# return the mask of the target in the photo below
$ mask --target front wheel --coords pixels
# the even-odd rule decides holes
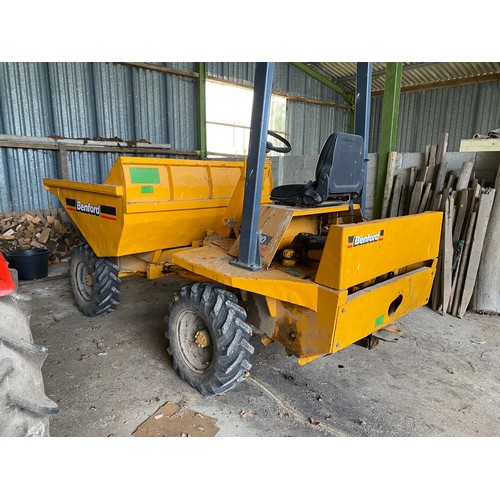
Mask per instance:
[[[184,287],[175,295],[168,307],[168,314],[165,320],[168,326],[166,336],[169,341],[168,353],[173,357],[173,366],[181,378],[204,395],[214,395],[229,391],[246,378],[251,368],[250,357],[254,350],[249,341],[252,330],[246,322],[246,311],[238,305],[236,295],[211,283],[196,283]]]
[[[71,285],[74,297],[77,305],[81,312],[88,316],[95,316],[109,312],[117,308],[119,304],[119,287],[121,281],[118,276],[119,269],[117,265],[107,258],[98,258],[88,244],[82,244],[73,248],[70,259],[69,269]]]

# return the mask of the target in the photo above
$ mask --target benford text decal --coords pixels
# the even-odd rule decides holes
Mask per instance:
[[[380,230],[379,232],[372,234],[368,234],[364,236],[348,236],[348,248],[354,247],[371,243],[378,241],[382,241],[384,234],[384,230]]]
[[[84,203],[78,200],[66,198],[66,208],[68,211],[79,212],[115,221],[116,219],[116,208],[114,207],[103,205],[94,205],[90,203]]]
[[[96,206],[89,204],[91,203],[84,204],[77,200],[76,203],[76,211],[92,214],[98,216],[100,215],[100,211],[101,207],[100,205],[96,205]]]

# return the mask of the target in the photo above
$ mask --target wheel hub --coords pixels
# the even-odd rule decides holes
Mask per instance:
[[[85,277],[85,282],[87,286],[92,287],[93,285],[93,278],[91,274],[87,274]]]
[[[195,341],[197,345],[201,348],[209,347],[210,343],[210,337],[207,331],[205,330],[200,330],[196,332],[195,337]]]
[[[190,309],[186,309],[179,317],[176,327],[176,334],[182,357],[191,370],[197,373],[204,373],[211,365],[213,358],[213,346],[210,332],[206,324],[197,311]]]

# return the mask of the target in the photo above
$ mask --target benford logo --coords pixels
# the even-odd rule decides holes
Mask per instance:
[[[371,243],[378,241],[382,241],[384,234],[384,230],[380,230],[379,232],[372,234],[368,234],[364,236],[348,236],[348,248],[354,247]]]
[[[84,204],[77,200],[76,203],[76,209],[77,211],[95,215],[98,216],[100,215],[100,205],[91,205],[90,203]]]

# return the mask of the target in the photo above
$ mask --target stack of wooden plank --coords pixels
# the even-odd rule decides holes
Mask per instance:
[[[81,241],[76,230],[65,213],[58,210],[39,211],[8,213],[2,214],[0,218],[0,251],[7,252],[18,249],[38,248],[51,250],[49,260],[50,264],[68,260],[70,249]]]
[[[382,217],[407,215],[421,213],[427,210],[439,210],[443,208],[446,197],[452,190],[452,186],[455,180],[454,174],[447,177],[448,164],[444,161],[447,150],[448,133],[442,133],[438,144],[426,146],[425,160],[422,167],[413,166],[395,176],[397,152],[390,153],[388,163],[387,176],[389,187],[384,194],[385,199],[382,210]]]
[[[448,140],[448,134],[443,132],[437,145],[427,145],[424,166],[411,168],[393,177],[392,195],[383,216],[397,216],[421,213],[427,210],[443,211],[443,220],[440,250],[436,275],[429,303],[434,310],[440,311],[443,315],[447,313],[460,318],[465,314],[473,294],[486,231],[495,195],[495,189],[481,185],[474,172],[474,164],[468,161],[463,163],[460,171],[449,170],[446,160],[446,151]],[[391,165],[391,161],[395,164],[395,159],[389,156],[388,173],[395,170]]]

